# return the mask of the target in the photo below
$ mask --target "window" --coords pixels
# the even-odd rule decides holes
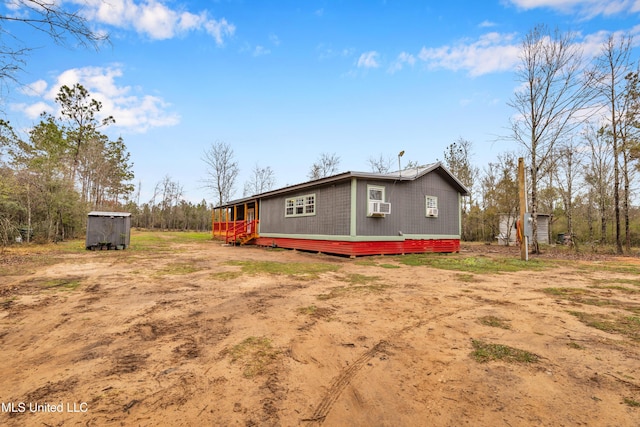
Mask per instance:
[[[311,194],[309,195],[299,196],[292,198],[286,199],[285,204],[285,217],[306,216],[315,215],[315,194]]]
[[[385,187],[379,186],[368,185],[367,188],[367,216],[383,216],[390,213],[390,204],[385,202]]]
[[[433,196],[425,196],[426,204],[426,216],[429,217],[438,217],[438,201],[437,197]]]
[[[383,202],[384,200],[384,195],[385,189],[384,187],[368,186],[368,200],[369,202],[374,201],[378,201]]]

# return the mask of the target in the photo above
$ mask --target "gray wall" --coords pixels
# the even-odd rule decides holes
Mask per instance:
[[[117,216],[113,217],[105,216],[89,216],[87,224],[86,247],[96,245],[101,242],[109,242],[113,245],[119,245],[124,244],[127,248],[130,243],[130,216]]]
[[[369,180],[358,180],[357,197],[357,235],[362,236],[398,236],[400,232],[404,234],[441,235],[459,235],[459,204],[457,191],[435,171],[415,180],[400,182]],[[386,201],[391,203],[391,214],[384,217],[367,217],[367,185],[385,186],[385,195]],[[426,217],[425,196],[437,196],[439,214],[437,218]]]
[[[400,232],[404,234],[425,235],[459,235],[459,208],[458,193],[438,172],[434,171],[414,181],[395,182],[386,180],[357,179],[356,236],[399,236]],[[271,233],[313,235],[337,235],[348,236],[350,232],[351,182],[345,181],[322,187],[298,191],[261,200],[260,221],[260,233]],[[384,217],[367,217],[367,184],[385,187],[385,201],[391,202],[391,214]],[[285,217],[285,199],[314,193],[316,197],[316,216]],[[438,218],[426,217],[425,195],[438,197]]]
[[[321,235],[349,235],[350,191],[350,180],[318,188],[309,189],[261,200],[260,211],[260,233],[275,233]],[[316,216],[285,217],[285,199],[309,194],[316,194]]]

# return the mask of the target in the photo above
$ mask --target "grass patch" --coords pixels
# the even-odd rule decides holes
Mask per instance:
[[[567,346],[573,349],[576,349],[583,350],[585,347],[573,341],[572,341],[568,343],[567,342]]]
[[[55,279],[53,280],[49,280],[40,284],[41,287],[45,289],[56,289],[60,290],[71,291],[77,289],[81,284],[80,279]]]
[[[246,378],[251,378],[268,372],[269,368],[277,359],[280,352],[272,346],[271,340],[265,337],[248,337],[240,343],[234,346],[230,351],[231,363],[242,363],[243,376]]]
[[[329,320],[335,311],[334,309],[325,307],[318,307],[315,305],[310,305],[310,306],[298,308],[297,312],[300,314],[312,317],[318,319],[325,319]]]
[[[400,266],[396,264],[384,263],[378,263],[376,259],[372,257],[366,257],[368,258],[360,259],[354,262],[354,264],[361,266],[368,266],[384,268],[391,269],[401,268]]]
[[[472,343],[474,350],[471,354],[473,359],[480,363],[484,363],[498,360],[510,363],[535,363],[539,361],[539,356],[527,351],[499,344],[491,344],[478,340],[472,340]]]
[[[394,269],[401,268],[399,265],[393,264],[383,263],[385,264],[379,264],[378,266],[382,268],[390,269]]]
[[[12,249],[0,258],[0,277],[33,274],[37,272],[40,268],[53,265],[64,262],[64,258],[56,257],[55,253],[47,252],[38,252],[22,250],[16,250]]]
[[[586,289],[578,288],[559,288],[553,287],[540,290],[544,293],[576,303],[601,307],[611,307],[629,311],[635,314],[640,314],[640,305],[633,302],[628,302],[599,297],[597,293]]]
[[[222,281],[226,281],[235,279],[243,275],[243,273],[242,272],[234,271],[226,271],[224,272],[213,273],[209,276],[216,280]]]
[[[361,266],[378,266],[378,264],[375,259],[372,258],[372,257],[369,257],[365,258],[359,259],[354,262],[354,264]]]
[[[623,401],[627,406],[634,407],[640,407],[640,402],[635,400],[631,398],[626,398],[626,396],[623,400]]]
[[[19,298],[16,296],[12,296],[12,297],[4,299],[5,300],[0,301],[0,308],[7,309]]]
[[[191,263],[174,263],[166,265],[166,267],[156,273],[159,275],[181,275],[190,274],[201,270],[201,268],[196,266]]]
[[[623,286],[617,285],[591,285],[593,286],[589,286],[589,288],[598,289],[613,290],[621,292],[627,294],[635,294],[640,293],[640,289],[631,288]],[[636,286],[640,286],[640,284],[636,282],[637,283],[632,283]]]
[[[592,314],[583,312],[569,311],[570,314],[576,317],[585,325],[610,333],[620,334],[628,337],[636,341],[640,341],[640,317],[636,316],[630,316],[618,315],[614,317],[603,314]]]
[[[370,276],[359,274],[349,274],[343,277],[343,281],[347,282],[348,286],[340,286],[332,288],[328,294],[321,294],[316,297],[320,300],[325,300],[354,294],[369,293],[378,293],[382,292],[390,286],[379,282],[380,278],[377,276]]]
[[[476,281],[475,275],[471,274],[460,273],[455,276],[456,280],[461,281],[459,282],[471,283]]]
[[[580,264],[579,269],[583,270],[601,272],[611,273],[630,274],[636,275],[640,273],[640,269],[637,265],[629,264],[625,264],[615,261],[617,262],[597,262],[586,264]]]
[[[340,297],[345,296],[364,293],[381,293],[390,286],[382,284],[369,284],[371,285],[357,286],[342,286],[333,288],[328,294],[321,294],[316,296],[320,300],[327,300]]]
[[[314,305],[312,305],[305,307],[301,307],[297,310],[298,312],[299,313],[305,315],[313,315],[317,312],[318,308],[318,307]]]
[[[176,251],[175,244],[201,243],[207,242],[212,240],[210,232],[181,232],[175,231],[171,232],[157,231],[146,231],[132,230],[131,235],[130,247],[128,249],[135,251]]]
[[[636,279],[611,278],[613,279],[591,279],[594,284],[595,285],[618,284],[624,284],[636,286],[636,287],[640,287],[640,282]]]
[[[352,285],[364,285],[377,282],[379,280],[379,276],[370,276],[354,273],[356,274],[349,274],[345,277],[345,281]]]
[[[577,295],[594,294],[587,290],[580,288],[562,288],[552,287],[550,288],[545,288],[541,290],[543,292],[547,294],[559,297],[566,298],[570,298]]]
[[[536,260],[524,261],[513,258],[501,257],[473,256],[467,256],[451,254],[409,254],[395,257],[396,261],[402,264],[410,266],[427,266],[440,269],[459,271],[478,274],[497,274],[507,272],[515,272],[523,270],[541,270],[555,266],[553,262],[541,260]]]
[[[483,325],[493,327],[504,329],[510,329],[510,324],[508,320],[495,316],[485,316],[478,319],[478,322]]]
[[[317,279],[321,273],[337,271],[340,267],[336,265],[324,263],[288,263],[269,261],[227,261],[226,265],[240,266],[243,273],[255,275],[256,274],[262,274],[283,275],[300,278],[311,279]]]

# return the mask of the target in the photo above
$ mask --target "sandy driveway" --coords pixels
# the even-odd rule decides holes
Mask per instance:
[[[143,246],[124,251],[92,252],[69,249],[17,256],[11,252],[0,256],[0,379],[1,425],[65,425],[376,426],[577,426],[640,426],[640,265],[633,259],[580,262],[544,260],[535,270],[483,273],[474,270],[473,265],[502,255],[465,252],[445,257],[465,259],[470,271],[446,270],[427,265],[406,265],[394,257],[348,259],[316,254],[245,247],[224,247],[219,242],[174,240],[168,233],[160,241]],[[526,351],[530,361],[483,360],[482,343],[490,349],[514,349]]]

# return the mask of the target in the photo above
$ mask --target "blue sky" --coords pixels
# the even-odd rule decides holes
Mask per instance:
[[[404,149],[403,162],[430,163],[443,157],[444,148],[461,137],[474,143],[474,163],[481,168],[502,152],[519,150],[515,144],[502,138],[509,135],[509,118],[515,112],[506,105],[518,84],[515,79],[520,40],[536,23],[574,32],[587,55],[595,55],[605,37],[614,32],[640,33],[640,0],[604,0],[386,1],[298,1],[62,0],[71,8],[78,7],[94,29],[110,33],[111,44],[96,50],[59,46],[25,26],[5,27],[33,48],[19,77],[22,84],[3,91],[4,112],[16,129],[27,129],[37,122],[42,110],[56,114],[54,99],[61,85],[83,84],[104,105],[103,112],[114,116],[117,123],[105,132],[113,138],[122,136],[134,161],[135,184],[142,183],[141,203],[150,199],[154,185],[166,175],[183,185],[186,199],[198,202],[204,198],[213,203],[213,195],[204,188],[205,166],[201,159],[204,150],[218,140],[232,145],[241,171],[236,184],[236,197],[242,196],[243,186],[255,164],[274,169],[278,187],[305,181],[311,164],[325,151],[340,156],[340,171],[367,171],[369,157],[388,156],[394,158]],[[2,14],[23,12],[8,10],[5,2],[0,7]]]

